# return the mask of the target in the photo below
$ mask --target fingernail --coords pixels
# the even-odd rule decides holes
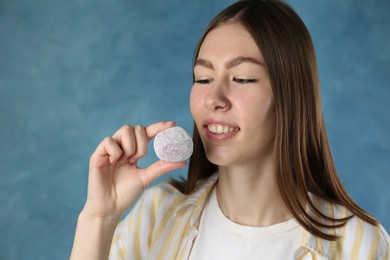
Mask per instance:
[[[174,121],[165,121],[164,123],[168,125],[174,125],[177,123]]]

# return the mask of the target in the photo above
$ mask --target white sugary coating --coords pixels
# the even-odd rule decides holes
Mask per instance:
[[[154,148],[155,152],[159,159],[166,161],[173,162],[179,162],[187,160],[192,154],[193,150],[193,143],[192,139],[186,131],[180,127],[176,126],[162,131],[157,134],[154,140]]]

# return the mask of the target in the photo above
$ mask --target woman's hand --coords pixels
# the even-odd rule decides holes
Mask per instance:
[[[111,137],[105,138],[98,146],[90,159],[90,168],[88,186],[88,197],[82,213],[92,216],[99,217],[109,217],[122,215],[125,211],[131,207],[141,193],[157,178],[175,169],[181,168],[186,166],[186,162],[175,163],[162,161],[158,161],[144,169],[137,168],[137,161],[146,155],[149,141],[159,132],[163,130],[174,126],[175,122],[160,122],[147,127],[126,125],[121,128]]]
[[[174,126],[175,122],[160,122],[147,127],[137,126],[124,126],[120,129],[111,137],[105,138],[98,146],[90,159],[90,168],[88,186],[88,194],[85,206],[79,216],[71,256],[71,260],[82,259],[107,259],[109,254],[111,242],[116,227],[121,215],[135,202],[137,198],[150,183],[160,176],[168,172],[185,166],[186,162],[175,163],[159,161],[144,169],[137,168],[137,161],[146,155],[147,151],[148,143],[157,133],[163,130]]]

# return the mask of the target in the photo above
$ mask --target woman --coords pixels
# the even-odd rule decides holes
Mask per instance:
[[[343,187],[337,175],[329,147],[321,109],[317,68],[313,46],[309,33],[301,20],[292,9],[281,1],[239,1],[223,11],[210,23],[198,45],[194,57],[194,82],[190,99],[190,107],[195,122],[194,133],[194,153],[191,159],[187,181],[173,181],[159,185],[145,191],[130,213],[117,227],[121,215],[134,204],[138,197],[153,180],[170,171],[185,166],[185,162],[171,163],[160,161],[145,169],[137,169],[137,161],[147,153],[147,143],[160,131],[173,126],[174,122],[161,122],[145,127],[124,126],[114,135],[103,140],[91,157],[87,200],[78,222],[72,255],[72,259],[106,259],[110,253],[112,259],[314,259],[390,259],[389,236],[377,221],[353,202]]]

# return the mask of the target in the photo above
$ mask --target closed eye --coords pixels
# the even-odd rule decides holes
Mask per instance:
[[[257,82],[257,79],[246,79],[238,78],[234,77],[233,80],[234,81],[240,84],[244,84],[253,83]]]
[[[202,79],[200,80],[196,80],[193,82],[200,84],[209,84],[213,81],[209,79]]]

